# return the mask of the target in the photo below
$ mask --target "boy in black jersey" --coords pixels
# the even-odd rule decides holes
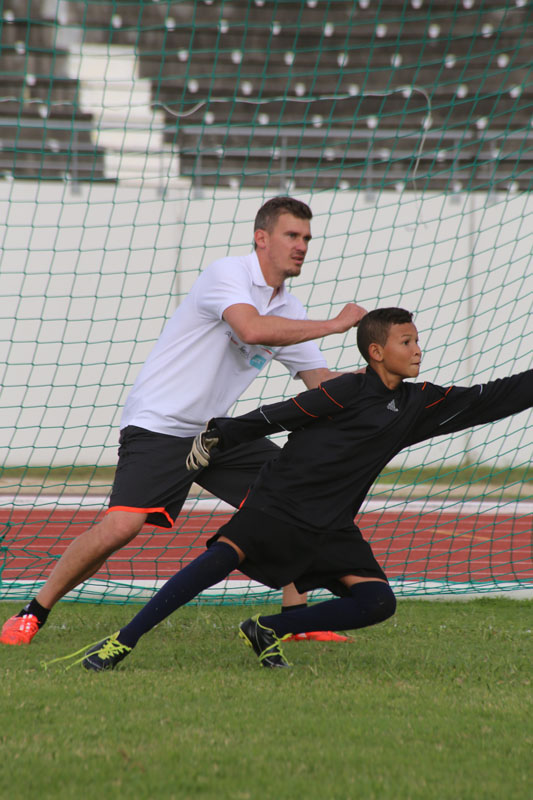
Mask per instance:
[[[353,520],[367,493],[382,468],[402,449],[421,441],[506,417],[533,406],[533,369],[511,377],[467,388],[403,382],[418,375],[422,356],[411,312],[396,308],[383,308],[368,313],[359,324],[356,343],[369,365],[365,374],[344,374],[290,400],[272,404],[236,418],[214,418],[195,441],[187,462],[191,471],[207,467],[213,447],[224,449],[282,430],[292,431],[278,458],[265,465],[238,512],[208,542],[208,550],[170,579],[126,627],[89,649],[80,660],[88,670],[111,669],[128,654],[143,634],[206,588],[226,578],[237,567],[251,578],[276,589],[293,581],[300,592],[327,587],[337,598],[282,614],[258,616],[241,623],[239,635],[255,650],[263,667],[288,667],[279,643],[289,635],[314,630],[349,630],[379,623],[394,614],[396,601],[385,575]]]

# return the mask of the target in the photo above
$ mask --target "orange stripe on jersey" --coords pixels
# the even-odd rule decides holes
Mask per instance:
[[[148,514],[153,513],[160,513],[167,519],[171,526],[175,523],[174,522],[167,512],[164,507],[150,508],[142,508],[122,506],[112,506],[104,513],[107,514],[114,511],[123,511],[131,513],[144,513]],[[154,523],[149,523],[155,525],[155,527],[163,527],[157,525]]]
[[[427,383],[428,382],[424,382],[424,383],[422,387],[421,391],[424,391],[426,389]]]
[[[330,400],[336,405],[341,408],[344,408],[344,406],[338,402],[332,397],[329,394],[324,388],[321,384],[319,387],[321,391],[323,391]]]
[[[454,386],[450,386],[446,391],[444,396],[438,400],[430,404],[425,407],[427,409],[432,407],[438,404],[444,400],[447,395],[451,390]]]
[[[311,413],[307,411],[302,407],[299,404],[296,400],[295,398],[291,398],[294,403],[296,404],[299,409],[309,416],[313,418],[318,418],[318,415],[311,414]]]
[[[243,507],[250,492],[250,488],[249,487],[243,499],[239,505],[239,511]]]

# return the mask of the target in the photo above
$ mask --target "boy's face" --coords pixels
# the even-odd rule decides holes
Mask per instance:
[[[381,364],[390,375],[401,379],[418,377],[422,354],[418,341],[418,331],[413,323],[405,323],[403,324],[393,324],[390,329],[386,344],[380,348],[381,354]]]

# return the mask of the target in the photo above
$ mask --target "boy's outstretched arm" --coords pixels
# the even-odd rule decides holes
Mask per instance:
[[[471,427],[496,421],[533,407],[533,369],[519,374],[470,387],[451,387],[445,390],[430,386],[428,392],[428,403],[424,417],[417,429],[413,443],[418,442],[436,435],[443,435],[460,431]],[[433,396],[440,391],[440,396]]]
[[[221,417],[210,420],[205,431],[196,437],[187,461],[187,469],[194,470],[208,465],[211,451],[214,447],[225,449],[280,431],[291,431],[305,426],[323,417],[328,417],[340,412],[354,395],[364,376],[350,373],[322,384],[317,388],[302,393],[288,400],[263,406],[249,413],[233,418]]]

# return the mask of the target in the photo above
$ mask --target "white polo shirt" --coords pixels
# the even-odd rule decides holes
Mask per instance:
[[[204,429],[206,421],[215,416],[224,416],[266,364],[274,358],[284,364],[292,376],[303,370],[326,367],[326,361],[314,341],[284,347],[256,346],[243,343],[221,316],[230,305],[245,303],[255,306],[261,315],[274,315],[294,319],[306,319],[305,310],[301,303],[283,287],[271,301],[273,289],[266,284],[256,253],[245,256],[224,258],[211,263],[198,277],[191,290],[170,319],[141,370],[126,400],[121,421],[121,428],[134,425],[153,431],[180,437],[194,436]]]

